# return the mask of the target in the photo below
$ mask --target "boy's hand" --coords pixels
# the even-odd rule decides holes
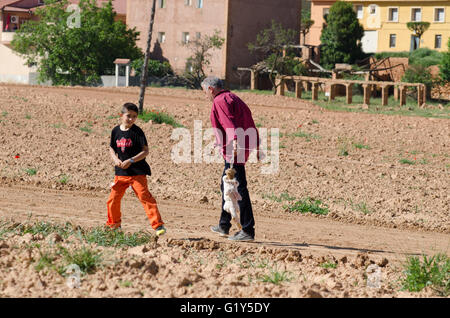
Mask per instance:
[[[121,167],[123,163],[120,159],[118,159],[114,160],[115,167],[116,166]]]
[[[128,159],[124,161],[121,166],[122,169],[128,169],[126,168],[130,167],[131,163],[132,162]]]

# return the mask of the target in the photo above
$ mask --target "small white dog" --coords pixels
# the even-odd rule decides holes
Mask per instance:
[[[231,214],[232,218],[236,223],[240,231],[242,228],[240,222],[239,215],[240,211],[239,208],[238,201],[242,200],[242,196],[238,193],[237,189],[239,182],[234,178],[236,170],[232,168],[225,171],[226,175],[223,176],[223,186],[224,200],[225,202],[223,208],[225,211]]]

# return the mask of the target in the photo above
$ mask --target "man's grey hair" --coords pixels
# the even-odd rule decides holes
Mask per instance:
[[[204,89],[208,89],[210,87],[221,89],[225,88],[224,87],[222,80],[220,78],[213,76],[209,76],[202,81],[201,85]]]

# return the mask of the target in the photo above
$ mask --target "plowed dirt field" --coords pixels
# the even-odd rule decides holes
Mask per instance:
[[[248,185],[256,219],[256,237],[253,243],[233,243],[212,233],[208,227],[217,224],[220,211],[220,179],[224,163],[196,162],[174,163],[170,152],[179,141],[171,138],[174,128],[169,125],[137,121],[146,134],[150,151],[147,161],[153,169],[148,188],[158,202],[168,233],[157,241],[136,247],[108,248],[93,246],[111,259],[93,273],[83,275],[79,288],[68,288],[64,277],[50,267],[43,270],[35,268],[44,252],[53,253],[56,245],[41,235],[0,234],[0,296],[29,297],[379,297],[427,297],[440,295],[428,287],[418,294],[400,290],[406,258],[412,255],[450,254],[450,121],[445,119],[364,114],[326,111],[310,103],[286,97],[237,93],[250,107],[258,127],[280,130],[279,169],[275,174],[262,174],[261,169],[269,163],[247,163]],[[63,224],[67,222],[88,228],[104,225],[106,219],[106,202],[114,173],[108,152],[110,131],[118,122],[118,113],[123,103],[138,101],[138,88],[73,88],[0,85],[0,134],[2,138],[0,157],[0,218],[6,222],[25,223],[41,221]],[[209,128],[210,103],[201,91],[163,88],[148,88],[145,109],[168,113],[189,130],[194,141],[194,121],[201,121],[203,131]],[[141,205],[130,189],[122,202],[124,233],[151,229]],[[306,198],[318,199],[329,212],[325,215],[290,212],[287,207]],[[368,286],[368,266],[375,263],[381,271],[381,283],[376,287]],[[59,244],[67,248],[83,247],[85,242],[73,237],[62,240]]]

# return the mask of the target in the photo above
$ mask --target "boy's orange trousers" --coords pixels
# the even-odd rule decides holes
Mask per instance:
[[[109,198],[107,202],[107,207],[108,219],[106,225],[113,229],[118,228],[121,224],[121,200],[126,190],[130,185],[141,202],[153,229],[156,229],[163,224],[157,205],[156,201],[148,190],[147,180],[146,175],[138,175],[136,176],[115,176],[114,181]]]

